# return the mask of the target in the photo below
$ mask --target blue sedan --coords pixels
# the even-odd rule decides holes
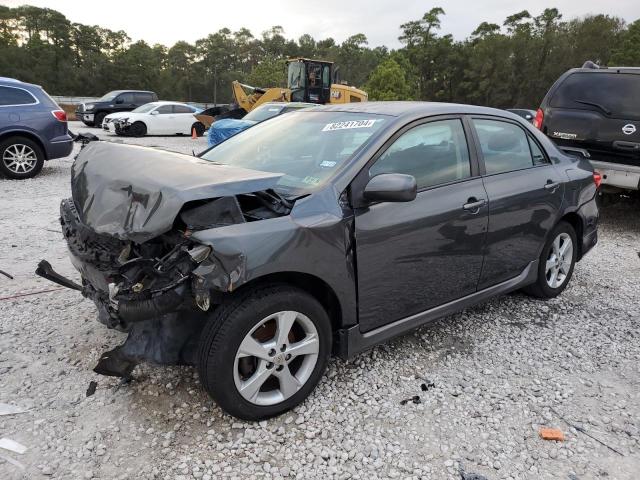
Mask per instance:
[[[244,130],[256,124],[287,112],[315,106],[316,104],[300,102],[292,102],[288,103],[280,102],[268,102],[254,109],[241,119],[221,119],[214,122],[209,129],[208,138],[208,142],[209,146],[214,146]]]

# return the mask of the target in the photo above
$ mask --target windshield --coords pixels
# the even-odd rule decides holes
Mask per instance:
[[[273,105],[264,105],[256,108],[243,117],[243,121],[244,120],[260,122],[278,115],[283,108],[283,106]]]
[[[387,116],[364,113],[322,112],[301,111],[288,113],[248,129],[232,137],[205,153],[201,158],[217,163],[284,175],[278,182],[277,190],[287,196],[296,196],[308,193],[325,184],[352,157],[354,153],[365,145],[387,120]]]
[[[158,105],[154,103],[148,103],[136,108],[137,109],[132,110],[132,113],[146,113],[150,111],[155,108]]]
[[[97,101],[101,102],[108,102],[113,100],[121,91],[113,91],[106,94]]]
[[[640,75],[632,74],[604,73],[574,73],[567,77],[557,90],[550,102],[551,107],[591,110],[596,111],[615,118],[640,118]]]

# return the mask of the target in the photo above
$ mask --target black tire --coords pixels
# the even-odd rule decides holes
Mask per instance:
[[[103,121],[107,114],[104,112],[100,112],[96,114],[95,113],[94,122],[94,126],[97,128],[102,128],[102,125]]]
[[[94,127],[94,122],[91,122],[83,121],[84,124],[89,127]]]
[[[198,370],[201,383],[210,395],[224,411],[236,417],[246,420],[259,420],[275,416],[290,410],[300,403],[311,393],[324,373],[331,352],[332,330],[328,315],[319,302],[305,291],[287,285],[278,284],[259,287],[239,293],[218,307],[211,315],[201,334],[198,356]],[[308,379],[293,395],[279,403],[268,405],[258,405],[244,398],[239,392],[234,380],[235,357],[241,343],[254,327],[273,313],[290,310],[304,314],[313,324],[317,331],[319,343],[317,361]]]
[[[578,245],[575,230],[569,223],[561,220],[550,233],[539,258],[538,273],[536,282],[524,288],[523,291],[528,294],[535,297],[547,299],[556,297],[565,289],[570,282],[576,261]],[[561,284],[555,288],[550,285],[547,276],[547,261],[550,257],[553,247],[554,242],[561,234],[565,234],[570,237],[572,244],[571,264]]]
[[[192,125],[190,133],[194,131],[192,130],[195,129],[197,137],[202,137],[206,129],[204,125],[200,122],[196,122]]]
[[[0,173],[6,177],[12,179],[25,179],[34,177],[42,170],[45,159],[43,150],[38,143],[26,137],[18,136],[6,138],[0,142]],[[21,149],[22,145],[31,151],[35,157],[35,161],[28,171],[24,172],[19,171],[23,169],[11,161],[9,157],[11,157],[16,148]]]
[[[145,124],[144,123],[140,121],[135,121],[129,128],[127,133],[131,136],[136,137],[140,137],[145,136],[147,132],[147,128]]]

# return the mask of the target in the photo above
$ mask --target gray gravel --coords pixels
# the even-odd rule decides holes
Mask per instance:
[[[599,245],[577,266],[571,284],[561,297],[547,302],[534,300],[518,293],[502,297],[437,322],[346,362],[332,360],[325,378],[309,399],[288,415],[255,424],[240,422],[222,413],[201,389],[194,368],[141,366],[134,373],[136,380],[127,386],[91,372],[101,352],[120,343],[124,337],[94,321],[95,306],[72,291],[62,290],[0,301],[0,401],[28,408],[26,413],[0,417],[0,437],[8,437],[30,447],[23,456],[0,450],[0,478],[120,479],[313,478],[395,478],[460,479],[460,468],[493,479],[637,479],[640,471],[640,291],[640,216],[638,205],[621,204],[603,209]],[[15,276],[13,281],[0,276],[0,298],[57,287],[33,275],[38,259],[47,258],[59,271],[78,279],[66,256],[57,220],[59,199],[69,196],[70,158],[48,162],[39,178],[23,181],[0,180],[2,207],[0,215],[0,268]],[[187,153],[205,149],[206,139],[160,137],[126,140],[130,143],[162,146]],[[567,440],[559,443],[540,440],[539,426],[561,427]],[[565,424],[551,408],[623,454],[619,455]],[[91,380],[98,381],[97,393],[87,398],[84,394]],[[3,454],[22,463],[24,470],[2,459]],[[420,403],[400,402],[419,394]]]

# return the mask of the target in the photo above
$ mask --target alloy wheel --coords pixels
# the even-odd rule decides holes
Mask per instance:
[[[545,271],[547,284],[552,288],[559,288],[565,281],[571,269],[573,258],[573,243],[569,234],[562,232],[554,240],[546,262]]]
[[[256,405],[275,405],[293,396],[310,378],[317,363],[320,344],[317,330],[313,322],[304,314],[294,311],[281,311],[264,318],[245,336],[236,353],[233,369],[235,386],[243,398]]]
[[[4,150],[2,160],[7,169],[16,174],[25,174],[31,172],[36,167],[37,161],[37,156],[35,151],[30,146],[22,144],[12,144]]]

